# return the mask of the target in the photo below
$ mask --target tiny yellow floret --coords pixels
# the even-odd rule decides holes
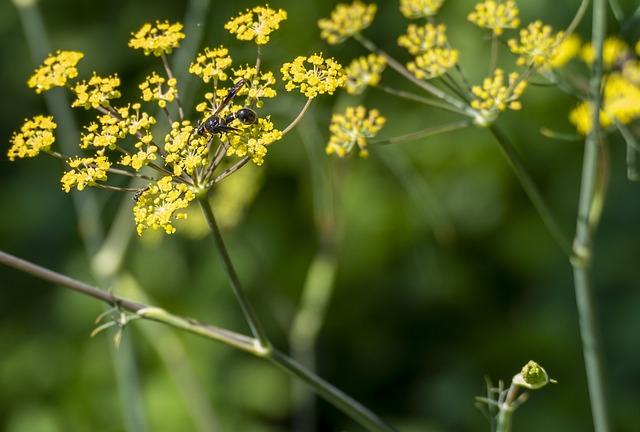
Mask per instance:
[[[376,86],[380,81],[382,73],[386,66],[386,59],[382,56],[374,53],[354,59],[345,69],[347,75],[345,88],[349,94],[361,94],[369,86]]]
[[[500,69],[496,69],[493,76],[484,80],[482,86],[472,86],[472,93],[477,97],[471,101],[471,107],[477,111],[477,116],[474,121],[477,125],[486,126],[492,123],[505,109],[517,110],[521,109],[521,104],[519,100],[527,85],[526,81],[520,79],[519,75],[514,72],[508,75],[508,85],[505,81],[504,71]]]
[[[559,32],[554,34],[551,26],[545,25],[539,20],[528,25],[527,28],[520,30],[520,40],[512,39],[508,40],[508,45],[512,53],[519,55],[516,63],[521,66],[530,66],[536,68],[549,66],[551,60],[557,54],[557,50],[564,37],[564,32]]]
[[[184,183],[174,184],[172,176],[166,176],[144,189],[137,198],[134,208],[134,216],[138,235],[141,235],[146,229],[150,228],[155,230],[160,229],[164,229],[167,234],[173,234],[176,230],[171,221],[177,219],[187,219],[187,214],[179,210],[188,208],[189,202],[196,198],[194,192]]]

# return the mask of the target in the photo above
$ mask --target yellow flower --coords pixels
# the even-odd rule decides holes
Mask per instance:
[[[246,156],[250,156],[254,164],[261,166],[267,153],[267,147],[274,142],[282,138],[282,132],[275,128],[269,117],[265,118],[259,118],[257,123],[249,127],[247,133],[228,135],[230,147],[227,150],[227,156],[236,156],[242,158]]]
[[[459,56],[459,52],[455,49],[441,48],[433,48],[428,51],[419,55],[412,61],[407,63],[407,69],[414,74],[417,78],[426,80],[443,75],[451,68],[457,64]]]
[[[78,73],[76,66],[79,61],[84,55],[83,53],[74,51],[62,51],[58,50],[55,56],[51,55],[45,60],[43,65],[36,69],[34,75],[31,76],[27,83],[30,88],[35,88],[38,94],[57,86],[65,86],[68,80],[77,77]]]
[[[498,117],[499,113],[504,111],[508,108],[512,110],[518,110],[522,107],[519,99],[527,85],[526,81],[521,81],[517,73],[511,73],[508,77],[508,85],[505,85],[504,78],[504,72],[500,69],[495,69],[493,78],[486,78],[483,82],[483,86],[472,86],[472,92],[476,97],[471,103],[471,107],[479,112],[475,120],[476,125],[484,126],[488,125]]]
[[[207,144],[208,139],[193,136],[193,128],[188,121],[183,121],[182,123],[174,122],[170,133],[166,135],[164,149],[166,153],[165,160],[165,164],[173,166],[173,174],[177,177],[181,176],[184,170],[188,175],[193,177],[197,169],[202,167],[208,164],[207,156],[209,151]]]
[[[168,234],[173,234],[176,230],[172,223],[176,219],[186,219],[188,214],[179,211],[187,208],[189,204],[195,197],[194,193],[185,183],[173,184],[171,176],[166,176],[152,184],[142,191],[137,197],[136,203],[134,207],[134,217],[137,228],[138,235],[142,235],[143,231],[149,228],[156,230],[162,228]]]
[[[228,49],[221,46],[219,48],[213,49],[205,48],[203,53],[197,55],[195,63],[190,63],[189,72],[198,76],[207,84],[211,79],[223,81],[227,79],[227,75],[225,70],[231,66],[232,60],[228,53]]]
[[[498,3],[494,0],[488,0],[475,5],[475,10],[468,15],[468,20],[482,28],[492,29],[494,36],[501,36],[505,28],[516,28],[520,25],[520,21],[518,17],[519,11],[514,1],[510,0]]]
[[[85,109],[102,107],[106,107],[110,106],[110,100],[118,98],[122,95],[118,89],[121,80],[116,75],[105,78],[97,76],[95,72],[87,84],[83,79],[82,83],[77,83],[72,89],[78,98],[72,103],[72,107],[84,107]]]
[[[400,11],[406,18],[410,19],[426,17],[435,15],[445,0],[400,0]]]
[[[367,5],[357,0],[350,5],[344,4],[338,4],[331,14],[331,19],[323,18],[318,21],[318,25],[321,31],[321,38],[325,39],[329,44],[337,44],[360,32],[369,26],[374,19],[377,8],[376,4]]]
[[[156,21],[156,26],[146,23],[137,33],[132,33],[133,37],[129,42],[128,46],[134,49],[143,49],[145,55],[153,54],[158,57],[166,54],[170,54],[174,48],[180,47],[180,40],[186,37],[181,31],[184,26],[180,23],[171,24],[167,21],[164,22]]]
[[[371,53],[367,56],[363,56],[353,60],[345,70],[347,75],[346,82],[346,89],[349,94],[359,94],[363,92],[367,86],[374,86],[378,84],[381,78],[381,75],[386,66],[386,59],[379,55]]]
[[[48,151],[55,140],[53,131],[57,126],[52,116],[41,116],[39,115],[30,120],[26,119],[19,133],[14,133],[11,139],[12,146],[8,151],[7,155],[12,162],[16,158],[35,157],[42,151]]]
[[[231,34],[235,34],[239,40],[254,40],[259,45],[265,44],[270,40],[269,34],[279,28],[280,22],[287,19],[287,13],[280,8],[277,12],[271,8],[258,6],[251,9],[247,9],[246,13],[242,14],[228,22],[224,26]]]
[[[591,130],[592,126],[591,115],[591,104],[588,102],[580,102],[569,114],[569,119],[571,123],[575,125],[578,132],[583,135],[587,135]],[[610,117],[605,112],[601,110],[599,116],[601,128],[605,129],[612,125]]]
[[[92,157],[69,159],[66,163],[73,169],[65,173],[61,179],[62,187],[65,192],[69,192],[74,186],[81,192],[87,185],[91,186],[95,185],[97,181],[107,181],[107,173],[111,166],[111,164],[105,156]]]
[[[351,153],[356,145],[359,147],[359,156],[364,157],[368,156],[367,144],[367,140],[375,136],[385,123],[386,119],[380,115],[379,110],[373,109],[368,111],[364,106],[358,106],[356,107],[348,107],[344,114],[333,114],[329,129],[331,134],[330,139],[325,150],[327,154],[335,154],[342,158]]]
[[[557,46],[555,55],[550,60],[549,58],[548,66],[555,69],[563,67],[565,65],[580,52],[581,41],[579,36],[575,34],[571,34],[563,39],[561,43]]]
[[[614,36],[612,36],[605,39],[603,49],[603,63],[605,68],[610,69],[616,65],[628,55],[630,50],[628,44],[624,41]],[[590,65],[593,64],[595,57],[595,53],[591,43],[586,43],[582,50],[581,57],[584,62]]]
[[[445,47],[447,40],[445,33],[447,27],[443,24],[436,25],[429,23],[422,26],[418,26],[414,24],[410,24],[407,29],[407,33],[398,37],[398,45],[407,48],[410,54],[415,55],[424,53],[435,47]]]
[[[142,100],[147,102],[155,100],[160,108],[166,108],[167,104],[174,102],[178,95],[177,84],[177,80],[173,77],[167,80],[165,78],[158,75],[152,71],[152,75],[147,77],[145,81],[138,86],[142,91]],[[167,89],[163,91],[163,86],[166,82]]]
[[[545,25],[539,20],[528,25],[528,28],[520,30],[520,40],[512,39],[508,40],[508,46],[513,53],[518,55],[517,64],[521,66],[544,67],[549,65],[552,58],[556,55],[558,46],[564,37],[564,33],[560,32],[553,34],[551,26]]]
[[[247,82],[246,89],[248,86],[248,99],[252,101],[259,109],[263,104],[262,98],[272,98],[276,97],[277,93],[272,86],[276,84],[276,79],[272,71],[260,72],[259,77],[256,67],[245,67],[234,70],[234,76],[237,78],[244,78]]]
[[[284,64],[281,69],[283,76],[283,80],[287,82],[285,87],[287,91],[291,91],[296,88],[299,88],[301,93],[310,98],[314,98],[319,94],[327,93],[332,94],[338,87],[342,87],[345,83],[346,77],[341,65],[331,58],[329,59],[323,59],[321,54],[316,54],[308,57],[298,56],[293,62]]]
[[[603,97],[603,109],[608,116],[620,123],[625,124],[629,124],[634,120],[640,118],[640,88],[627,80],[622,74],[616,72],[611,74],[606,78]]]

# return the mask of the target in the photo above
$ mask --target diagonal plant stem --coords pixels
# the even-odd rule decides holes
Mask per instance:
[[[316,375],[283,353],[270,347],[264,348],[257,339],[222,328],[202,323],[191,318],[174,315],[163,309],[128,300],[61,274],[0,251],[0,263],[7,265],[42,279],[71,289],[109,304],[116,307],[136,314],[142,318],[162,323],[178,329],[229,345],[275,364],[289,375],[302,380],[327,401],[367,429],[374,432],[392,432],[396,430],[358,402],[326,381]]]
[[[271,345],[264,329],[238,277],[225,245],[219,228],[217,224],[207,196],[206,192],[198,194],[197,199],[203,212],[213,239],[214,244],[233,291],[251,330],[261,349],[268,350]]]
[[[494,124],[488,127],[500,146],[500,148],[513,169],[521,185],[553,237],[567,257],[571,257],[573,254],[570,242],[560,227],[556,219],[549,209],[544,199],[529,174],[516,150],[503,132]]]

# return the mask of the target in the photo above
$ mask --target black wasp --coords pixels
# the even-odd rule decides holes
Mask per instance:
[[[218,115],[226,106],[230,104],[233,99],[240,90],[246,83],[245,79],[241,78],[231,89],[216,109],[214,113],[203,122],[199,124],[196,130],[196,135],[203,136],[207,133],[211,134],[231,132],[240,130],[229,125],[233,120],[237,120],[244,125],[250,125],[255,123],[258,118],[256,112],[249,108],[245,107],[224,117]]]

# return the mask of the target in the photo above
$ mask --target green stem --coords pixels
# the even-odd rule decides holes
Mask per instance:
[[[197,198],[206,220],[213,238],[214,244],[230,283],[232,289],[247,321],[252,333],[259,343],[259,348],[266,350],[269,348],[270,344],[269,340],[249,299],[241,283],[232,263],[210,205],[206,193],[199,193]]]
[[[396,430],[389,425],[361,404],[326,381],[312,373],[289,357],[277,350],[272,350],[266,358],[289,374],[301,379],[314,389],[318,395],[322,397],[344,413],[348,415],[371,432],[391,432]]]
[[[494,124],[488,127],[498,142],[503,153],[513,169],[520,183],[537,211],[550,232],[562,250],[568,257],[572,257],[572,249],[569,241],[559,226],[557,221],[551,212],[538,189],[528,173],[516,150],[509,140],[497,126]]]
[[[202,323],[190,318],[174,315],[163,309],[134,302],[114,295],[110,293],[8,254],[0,250],[0,262],[9,266],[53,283],[64,286],[122,309],[135,313],[142,318],[162,323],[178,329],[229,345],[258,357],[268,360],[282,369],[288,374],[304,381],[322,397],[337,408],[371,431],[394,431],[394,428],[387,424],[364,406],[282,353],[269,347],[262,345],[259,340],[228,330]]]
[[[603,73],[602,49],[606,31],[606,0],[595,0],[593,7],[592,42],[596,55],[590,80],[591,108],[591,119],[592,129],[586,138],[576,230],[573,248],[574,254],[571,260],[574,271],[575,292],[587,377],[595,432],[606,432],[610,431],[606,400],[601,351],[596,316],[594,312],[590,274],[593,245],[593,235],[599,222],[600,211],[593,211],[594,203],[603,199],[604,192],[599,189],[598,179],[602,177],[599,156],[601,148],[599,115],[602,102],[601,86]]]

